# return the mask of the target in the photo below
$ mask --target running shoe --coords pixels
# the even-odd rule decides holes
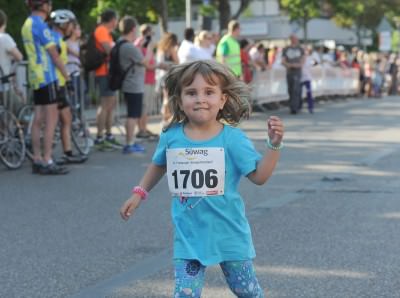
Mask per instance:
[[[68,171],[65,167],[59,166],[54,163],[53,163],[49,165],[41,165],[38,173],[41,175],[64,175],[68,173]]]
[[[134,145],[125,145],[123,148],[123,154],[137,153],[141,153],[145,152],[145,148],[141,145],[137,143],[132,144]]]
[[[107,141],[103,139],[99,140],[97,138],[94,142],[94,146],[97,150],[104,151],[110,151],[115,150],[115,148],[112,144]]]
[[[139,131],[136,135],[137,138],[142,139],[149,139],[153,140],[154,139],[158,139],[159,137],[159,135],[154,133],[149,130],[145,130],[147,131]]]
[[[63,154],[60,158],[56,160],[56,164],[58,165],[71,164],[77,164],[84,163],[88,158],[88,156],[86,155],[78,155],[72,154],[74,155],[69,155]]]
[[[120,142],[118,142],[114,136],[110,136],[112,137],[106,137],[105,142],[106,143],[109,145],[110,145],[117,149],[120,149],[124,147]]]

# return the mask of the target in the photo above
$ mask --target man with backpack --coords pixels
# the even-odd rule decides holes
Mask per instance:
[[[109,66],[108,64],[111,51],[114,45],[114,42],[111,33],[117,27],[118,19],[116,12],[110,9],[106,9],[101,15],[101,24],[98,25],[94,33],[95,45],[97,49],[104,52],[106,57],[103,62],[95,71],[96,82],[99,88],[100,94],[100,106],[98,107],[96,120],[97,128],[97,136],[95,143],[96,148],[101,150],[118,147],[121,147],[111,132],[113,121],[113,114],[117,101],[115,91],[111,90],[109,86]],[[88,54],[90,56],[91,52],[90,48],[87,48]],[[104,138],[104,129],[107,135]]]
[[[136,40],[136,30],[137,22],[132,16],[124,16],[119,23],[119,29],[122,35],[115,48],[117,51],[113,51],[111,59],[113,64],[118,62],[121,68],[122,76],[122,80],[121,89],[124,95],[127,107],[126,134],[126,144],[123,148],[123,153],[127,154],[131,153],[144,152],[145,148],[140,144],[135,142],[134,135],[135,128],[138,124],[138,122],[142,115],[142,111],[145,77],[145,67],[149,67],[150,56],[153,50],[154,46],[153,44],[148,45],[148,50],[144,58],[140,49],[134,46],[133,42]],[[114,59],[114,54],[118,59]]]

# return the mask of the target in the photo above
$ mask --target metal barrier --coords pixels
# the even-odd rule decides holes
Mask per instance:
[[[344,96],[355,95],[359,93],[359,72],[357,69],[349,68],[346,69],[338,67],[323,66],[317,65],[311,69],[312,85],[313,97],[340,95],[338,96]],[[252,88],[252,99],[258,104],[270,103],[279,101],[288,100],[289,96],[287,92],[286,71],[284,67],[277,67],[261,72],[257,71],[251,84]],[[303,96],[305,96],[305,90],[303,90]]]

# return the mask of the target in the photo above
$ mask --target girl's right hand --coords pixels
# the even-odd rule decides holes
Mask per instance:
[[[127,200],[126,201],[122,206],[120,210],[120,214],[122,218],[122,219],[127,220],[129,219],[133,212],[140,204],[142,199],[141,198],[141,197],[136,194],[133,194],[132,197]]]

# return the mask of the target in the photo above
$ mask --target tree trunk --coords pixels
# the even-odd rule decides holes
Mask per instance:
[[[159,19],[159,23],[161,27],[161,32],[162,34],[168,32],[168,7],[167,0],[163,0],[159,1],[153,1],[153,7],[157,13]]]
[[[228,0],[218,0],[218,6],[219,16],[220,32],[222,32],[222,30],[227,29],[227,26],[231,18],[231,14],[230,5]]]
[[[238,11],[233,15],[232,19],[238,19],[242,12],[247,8],[251,1],[252,0],[241,0],[240,3],[240,5]]]

